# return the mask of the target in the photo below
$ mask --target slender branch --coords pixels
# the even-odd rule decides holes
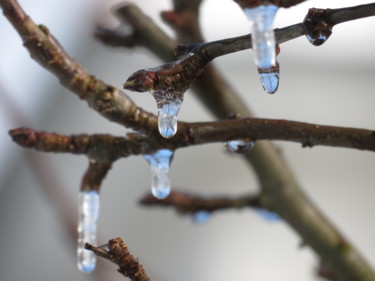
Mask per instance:
[[[206,43],[183,45],[178,46],[177,54],[182,55],[189,52],[203,51],[212,60],[220,56],[227,55],[227,54],[252,48],[251,40],[249,40],[251,33],[246,35],[220,40]],[[322,20],[329,22],[332,26],[349,21],[363,18],[373,16],[375,15],[375,3],[338,9],[325,9],[324,17]],[[274,30],[277,44],[281,44],[307,34],[310,32],[306,27],[303,22],[282,28],[278,28]],[[309,27],[313,29],[313,26]]]
[[[1,0],[0,4],[4,14],[21,36],[25,46],[29,51],[33,59],[57,77],[63,85],[88,103],[90,107],[97,111],[107,119],[137,130],[142,129],[157,133],[157,123],[156,116],[145,111],[136,105],[129,97],[119,90],[107,84],[90,74],[70,56],[66,52],[45,26],[35,24],[15,0]]]
[[[92,159],[104,163],[112,162],[119,158],[131,155],[146,154],[161,148],[175,149],[192,145],[196,145],[240,139],[263,140],[280,140],[298,142],[304,147],[312,147],[318,145],[352,148],[363,150],[375,151],[375,131],[362,129],[328,126],[293,121],[255,118],[244,118],[246,119],[198,123],[181,123],[184,133],[179,134],[165,146],[154,142],[146,136],[135,134],[131,134],[126,137],[116,137],[109,135],[96,134],[92,135],[78,135],[68,136],[45,132],[39,132],[32,129],[22,128],[11,130],[10,134],[14,141],[22,146],[46,152],[63,152],[88,155]]]
[[[250,112],[245,105],[245,103],[222,78],[211,64],[208,64],[202,73],[192,85],[193,90],[198,94],[200,99],[221,119],[226,119],[229,112],[235,112],[239,113],[243,116],[249,116]],[[142,43],[140,45],[146,47],[164,61],[169,62],[175,59],[173,55],[176,41],[172,39],[162,30],[134,4],[126,4],[115,11],[115,15],[121,20],[127,24],[131,24],[133,31],[132,37],[137,38],[136,44],[138,41],[145,42],[150,42],[146,44]],[[203,39],[199,31],[199,27],[195,24],[189,24],[191,29],[181,33],[179,37],[179,42],[201,42]],[[194,1],[186,1],[185,5],[180,5],[179,8],[182,9],[186,6],[192,11],[197,3]],[[176,1],[179,3],[182,1]]]
[[[89,135],[85,134],[68,136],[54,133],[36,131],[28,128],[18,128],[10,131],[9,133],[15,142],[22,146],[35,149],[39,151],[49,152],[81,154],[87,155],[91,159],[104,164],[113,162],[119,158],[131,155],[145,154],[150,151],[153,146],[159,148],[158,144],[153,142],[151,138],[138,134],[129,134],[125,137],[117,137],[105,134],[97,134]]]
[[[211,213],[215,211],[227,209],[240,209],[248,207],[254,207],[258,208],[261,207],[257,196],[251,195],[244,196],[236,198],[231,198],[227,196],[223,197],[204,197],[181,192],[172,191],[166,199],[162,200],[156,199],[152,194],[148,194],[140,200],[140,204],[146,206],[151,206],[172,207],[176,209],[179,213],[184,214],[192,214],[196,213],[200,211],[206,211]]]
[[[150,279],[147,275],[143,267],[139,262],[137,258],[130,254],[127,244],[120,238],[115,238],[108,241],[108,251],[104,250],[103,248],[94,246],[88,243],[85,244],[85,249],[93,251],[97,256],[107,259],[119,266],[118,272],[133,281],[149,281]]]

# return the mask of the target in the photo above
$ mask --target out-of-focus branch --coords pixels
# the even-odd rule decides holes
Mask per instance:
[[[88,243],[85,244],[85,249],[93,251],[96,255],[109,260],[119,266],[118,272],[134,281],[149,281],[150,279],[147,275],[143,267],[139,262],[137,258],[130,254],[127,244],[120,238],[115,238],[108,241],[108,251],[103,249],[104,248],[94,246]]]
[[[211,213],[215,211],[229,209],[239,209],[251,207],[255,207],[257,208],[261,207],[259,203],[258,197],[253,195],[249,195],[236,198],[232,198],[227,196],[223,197],[203,197],[198,195],[194,195],[182,192],[173,191],[166,199],[160,200],[155,198],[152,194],[148,194],[141,199],[140,203],[145,206],[151,206],[172,207],[176,209],[179,213],[184,214],[192,214],[196,213],[200,211],[206,211]]]
[[[145,111],[136,105],[129,97],[119,90],[107,84],[90,74],[70,56],[66,52],[45,26],[35,24],[19,5],[16,0],[1,0],[0,5],[4,14],[13,25],[20,35],[23,41],[25,46],[29,51],[32,57],[41,65],[57,77],[63,85],[88,103],[90,107],[97,111],[107,119],[137,130],[143,129],[149,132],[157,132],[157,123],[156,116]]]

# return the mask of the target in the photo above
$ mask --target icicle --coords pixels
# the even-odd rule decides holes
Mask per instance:
[[[276,61],[276,64],[269,68],[265,69],[258,68],[259,77],[261,81],[261,83],[264,89],[267,93],[272,94],[276,92],[278,88],[279,82],[279,65]]]
[[[253,141],[237,140],[234,140],[226,142],[226,147],[227,147],[229,151],[240,154],[243,154],[250,150],[255,144]]]
[[[275,42],[275,36],[272,27],[274,18],[277,11],[278,7],[274,5],[261,5],[254,8],[245,8],[244,11],[248,18],[251,24],[251,30],[252,46],[255,52],[255,62],[258,68],[265,69],[272,67],[276,63]]]
[[[204,223],[208,221],[209,220],[211,216],[211,212],[207,211],[199,211],[192,214],[192,218],[195,223]]]
[[[170,150],[166,149],[161,149],[153,154],[144,155],[144,158],[147,160],[151,167],[151,181],[152,179],[151,188],[152,194],[159,199],[165,199],[169,194],[171,189],[171,185],[169,173],[170,165],[174,152]]]
[[[257,208],[256,211],[263,219],[269,222],[277,222],[281,220],[280,216],[277,214],[268,210],[260,208]]]
[[[81,191],[79,194],[79,212],[78,235],[77,260],[77,264],[80,271],[88,273],[93,271],[95,267],[96,263],[96,258],[95,254],[91,251],[84,249],[84,244],[87,242],[91,244],[96,245],[97,244],[96,240],[97,222],[99,214],[99,195],[97,191]]]
[[[158,116],[158,128],[161,135],[165,138],[170,138],[174,136],[177,131],[177,115],[179,111],[183,101],[183,94],[176,93],[172,94],[165,91],[153,91],[152,94],[157,102]]]

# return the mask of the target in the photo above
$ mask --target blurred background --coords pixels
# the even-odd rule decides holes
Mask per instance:
[[[30,280],[124,280],[109,262],[100,262],[94,274],[83,274],[77,270],[75,244],[65,218],[76,218],[76,208],[81,178],[87,167],[87,157],[64,154],[47,154],[26,150],[13,143],[7,133],[10,129],[23,126],[64,134],[97,133],[125,134],[125,128],[104,119],[59,84],[58,80],[34,62],[24,48],[18,35],[5,18],[0,16],[0,143],[0,280],[9,281]],[[130,157],[116,162],[104,182],[101,191],[101,210],[99,226],[99,244],[104,244],[111,238],[120,236],[128,243],[131,252],[139,258],[152,280],[174,281],[229,280],[243,281],[248,280],[271,281],[303,280],[308,281],[321,280],[313,274],[319,262],[309,247],[300,248],[301,239],[285,222],[268,222],[252,210],[226,211],[213,214],[207,222],[199,224],[189,217],[181,217],[171,210],[140,207],[138,201],[149,189],[150,183],[148,163],[141,157]],[[331,37],[322,47],[315,47],[302,37],[282,45],[278,60],[281,66],[281,78],[278,92],[274,96],[264,93],[253,62],[252,51],[247,50],[216,59],[214,63],[258,117],[287,119],[321,124],[375,129],[375,58],[374,17],[337,25]],[[375,269],[375,213],[374,153],[355,150],[325,147],[303,148],[296,143],[275,142],[294,171],[304,190],[334,224],[360,251]],[[97,23],[113,28],[118,24],[109,9],[120,1],[78,0],[54,1],[37,0],[19,2],[35,22],[45,24],[70,54],[90,72],[108,83],[120,88],[127,77],[137,70],[162,64],[155,56],[143,48],[119,49],[104,46],[91,36]],[[207,195],[239,195],[259,190],[256,178],[240,156],[228,153],[222,143],[177,150],[171,168],[172,185],[177,188]],[[246,34],[250,28],[244,14],[232,0],[205,0],[200,10],[200,19],[205,38],[209,41]],[[279,11],[274,26],[281,27],[301,22],[310,7],[332,8],[363,4],[371,1],[309,1],[296,7]],[[192,94],[187,93],[178,118],[187,122],[215,120]],[[173,37],[173,33],[159,18],[160,11],[171,9],[171,0],[150,1],[139,0],[135,2]],[[126,92],[136,103],[149,111],[156,112],[156,106],[150,94]]]

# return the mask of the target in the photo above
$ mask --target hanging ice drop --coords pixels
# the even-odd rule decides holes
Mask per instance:
[[[279,222],[281,219],[279,215],[273,212],[266,209],[258,208],[256,209],[255,209],[258,214],[259,215],[265,220],[272,223],[275,222]]]
[[[211,216],[211,212],[207,211],[198,211],[192,214],[192,216],[193,222],[201,224],[205,223],[209,220]]]
[[[253,8],[244,8],[244,11],[248,18],[251,24],[251,32],[252,46],[255,53],[255,62],[258,67],[264,69],[272,67],[276,63],[275,42],[275,36],[272,27],[274,18],[277,11],[278,7],[274,5],[260,5]]]
[[[97,222],[99,214],[99,207],[100,203],[98,191],[81,191],[79,194],[79,211],[78,234],[77,257],[77,264],[80,271],[87,273],[91,272],[94,270],[96,263],[96,257],[94,253],[83,248],[86,242],[91,244],[96,245]]]
[[[147,160],[151,167],[151,189],[152,193],[156,198],[161,199],[165,199],[169,194],[171,190],[171,185],[169,173],[170,165],[171,161],[173,157],[173,151],[166,149],[161,149],[152,154],[144,155],[144,158]]]
[[[267,69],[262,69],[258,68],[259,77],[261,81],[261,83],[264,89],[267,93],[272,94],[276,92],[278,88],[279,82],[279,66],[277,62],[275,62],[277,63],[273,66]]]
[[[170,138],[174,136],[177,131],[177,115],[179,111],[183,101],[183,94],[175,93],[169,93],[165,91],[153,91],[152,94],[157,102],[158,116],[158,128],[161,135],[165,138]]]
[[[255,144],[253,141],[237,140],[234,140],[226,142],[226,147],[227,147],[229,151],[240,154],[243,154],[250,150]]]

